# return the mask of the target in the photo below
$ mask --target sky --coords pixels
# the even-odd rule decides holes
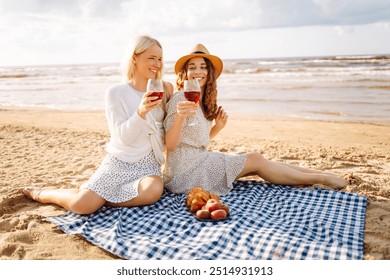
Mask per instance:
[[[121,61],[127,44],[136,36],[146,34],[158,39],[163,47],[165,61],[174,61],[181,56],[188,53],[196,43],[202,43],[213,53],[225,59],[313,56],[390,54],[390,0],[163,0],[0,0],[0,65],[38,65],[59,64],[116,63]]]

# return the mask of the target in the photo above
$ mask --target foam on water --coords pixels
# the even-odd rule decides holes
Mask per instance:
[[[224,61],[224,71],[218,82],[218,102],[228,110],[239,113],[249,113],[302,117],[306,118],[367,121],[376,120],[390,120],[390,55],[378,56],[349,56],[286,58],[231,60]],[[13,106],[37,106],[60,109],[68,109],[87,110],[104,108],[104,92],[107,87],[121,80],[118,64],[88,64],[81,65],[20,66],[16,67],[0,67],[0,105]],[[174,62],[166,62],[164,78],[175,85]]]

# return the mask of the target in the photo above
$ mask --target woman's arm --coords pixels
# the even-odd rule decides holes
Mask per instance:
[[[173,123],[169,130],[167,131],[165,137],[166,147],[169,151],[175,149],[180,142],[181,140],[182,129],[183,129],[186,117],[187,116],[177,114]]]
[[[173,94],[174,89],[173,85],[169,82],[163,81],[164,92],[166,95],[166,101],[167,103]]]
[[[210,131],[210,139],[213,139],[225,126],[227,122],[228,118],[228,116],[222,107],[223,106],[219,106],[215,120],[215,124]]]
[[[168,114],[166,118],[171,120],[170,127],[167,128],[165,136],[165,142],[167,150],[172,150],[176,148],[179,144],[181,140],[182,135],[182,131],[185,123],[186,118],[191,115],[195,115],[195,111],[198,105],[193,102],[185,101],[181,101],[176,104],[176,110],[173,110],[173,108],[168,108]],[[175,104],[171,104],[169,105],[174,106]]]
[[[155,101],[156,97],[149,97],[147,93],[143,97],[140,103],[136,98],[130,100],[130,103],[125,102],[121,96],[121,92],[116,89],[110,88],[106,93],[105,97],[106,107],[106,115],[111,135],[123,145],[129,145],[135,141],[138,137],[146,123],[145,118],[148,112],[159,105],[160,101]],[[127,105],[127,113],[125,108]]]

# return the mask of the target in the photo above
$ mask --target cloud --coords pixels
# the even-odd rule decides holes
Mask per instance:
[[[70,20],[83,24],[87,22],[113,20],[125,28],[140,32],[148,33],[152,31],[161,35],[171,33],[182,33],[190,31],[216,31],[227,30],[232,31],[268,28],[320,25],[340,25],[363,24],[386,21],[390,18],[390,0],[272,0],[198,0],[194,1],[188,0],[166,0],[162,1],[148,0],[69,0],[65,1],[59,0],[18,0],[14,1],[0,0],[0,12],[8,14],[20,15],[33,14],[37,15],[66,16]]]
[[[390,30],[390,21],[386,22],[383,22],[377,23],[377,27],[378,26],[384,29],[389,30]]]
[[[387,21],[390,17],[390,0],[311,0],[319,9],[319,16],[329,24],[336,25],[341,25],[366,24],[384,21]]]
[[[350,34],[352,34],[354,31],[354,27],[350,26],[335,26],[334,29],[336,32],[338,36],[344,36]]]
[[[65,0],[0,0],[0,36],[3,42],[0,46],[0,64],[7,60],[12,61],[10,53],[24,54],[26,58],[35,57],[40,63],[43,57],[47,57],[46,62],[51,62],[54,58],[63,61],[79,61],[81,56],[84,61],[116,61],[121,54],[128,40],[139,34],[148,34],[157,38],[166,45],[171,57],[177,57],[177,50],[188,49],[195,41],[216,42],[227,46],[239,33],[244,34],[254,31],[260,34],[262,30],[273,30],[273,34],[278,34],[278,30],[287,30],[290,34],[294,27],[304,28],[312,26],[317,27],[326,26],[340,37],[355,32],[351,26],[360,25],[375,24],[386,33],[389,29],[390,9],[390,0],[222,0]],[[271,32],[262,39],[266,43]],[[231,41],[227,42],[227,36]]]
[[[115,18],[121,11],[120,7],[123,3],[135,1],[123,0],[108,1],[102,0],[65,0],[67,1],[59,0],[17,0],[13,1],[5,0],[0,0],[0,11],[13,14],[38,14],[43,15],[47,14],[56,15],[67,15],[74,18],[85,17],[106,17]]]
[[[337,1],[333,0],[312,0],[313,3],[320,8],[320,9],[323,13],[324,16],[327,16],[332,17],[337,16],[340,12],[344,10],[350,1],[346,0],[341,0]]]

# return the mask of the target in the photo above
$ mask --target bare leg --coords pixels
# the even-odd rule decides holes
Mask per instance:
[[[87,189],[42,189],[33,187],[31,188],[24,188],[22,191],[27,197],[41,203],[48,204],[55,204],[75,213],[82,214],[90,214],[101,208],[106,202],[105,200],[98,195],[92,191]]]
[[[132,199],[128,201],[120,203],[113,203],[107,202],[106,204],[110,206],[123,207],[130,207],[146,205],[150,205],[156,203],[160,198],[164,190],[164,186],[161,178],[157,176],[149,176],[151,177],[146,177],[141,180],[139,184],[138,189],[139,196]]]
[[[332,174],[311,171],[308,169],[304,169],[300,167],[293,168],[287,164],[283,164],[271,161],[266,159],[261,155],[257,153],[248,154],[247,163],[237,178],[239,178],[255,173],[267,181],[275,184],[296,185],[304,185],[323,184],[331,187],[338,188],[344,187],[346,183],[344,179]]]
[[[328,172],[324,172],[307,168],[305,168],[298,166],[287,163],[277,162],[273,162],[276,164],[284,165],[291,168],[296,170],[299,171],[306,173],[326,174],[331,175],[335,175],[333,174]]]
[[[163,184],[161,178],[157,176],[150,176],[152,177],[147,177],[141,180],[138,187],[139,196],[123,203],[112,203],[108,202],[91,190],[85,189],[42,189],[34,187],[24,188],[22,191],[27,197],[38,202],[46,204],[49,203],[55,204],[75,213],[82,214],[90,214],[96,211],[106,204],[107,205],[117,207],[129,207],[153,204],[160,198],[163,191]]]

